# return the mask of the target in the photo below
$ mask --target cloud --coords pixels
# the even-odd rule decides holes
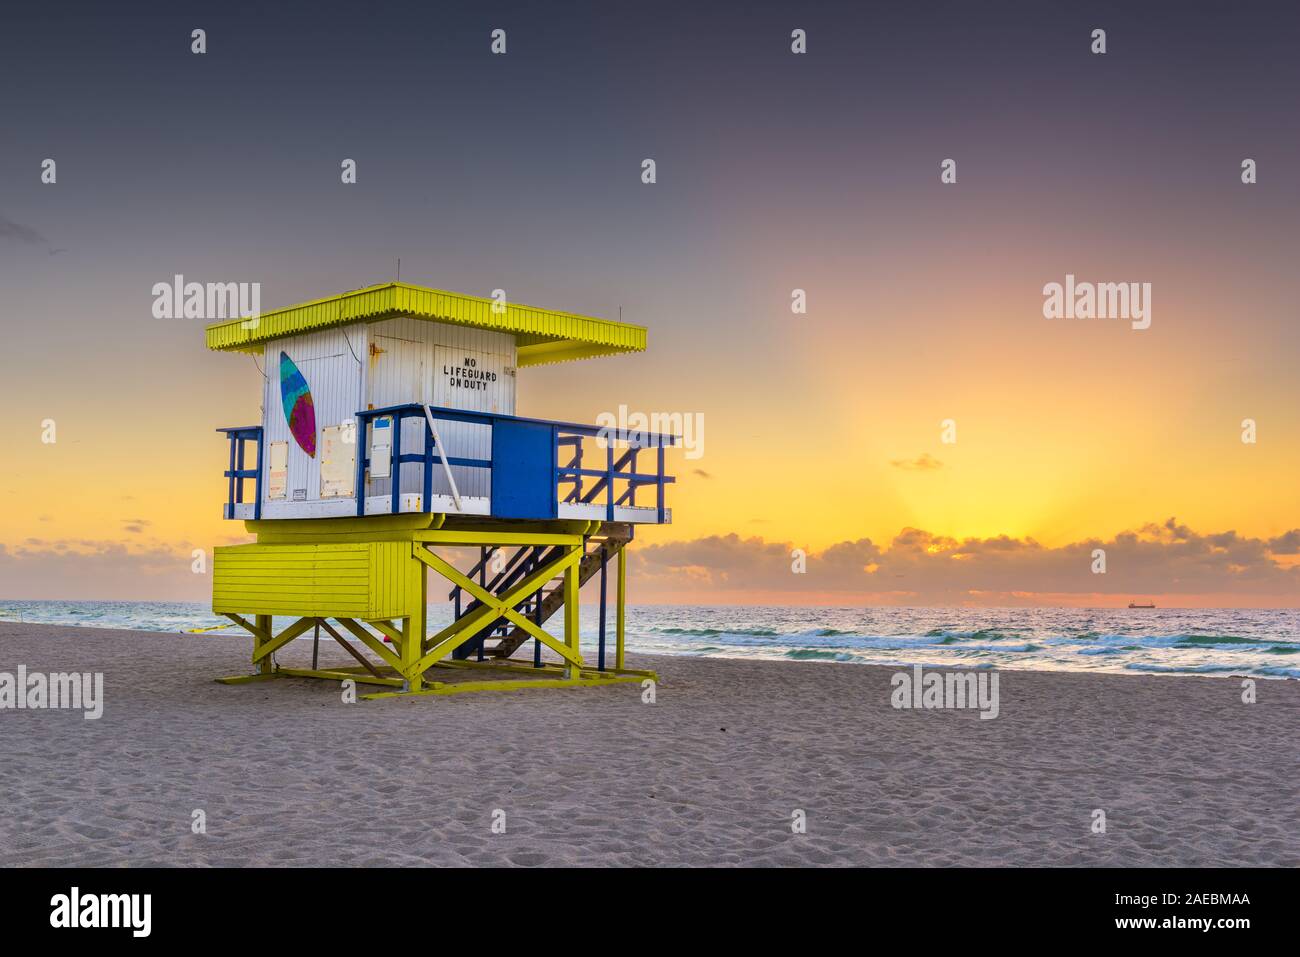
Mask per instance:
[[[199,544],[151,542],[143,543],[73,538],[55,539],[30,538],[13,547],[0,543],[0,600],[68,600],[179,601],[211,602],[213,549]],[[440,551],[449,561],[465,569],[479,558],[478,547]],[[207,560],[203,573],[194,572],[195,548],[203,546]],[[232,536],[219,540],[224,544],[248,544],[250,536]],[[435,588],[430,589],[431,601],[437,601]]]
[[[1300,606],[1300,527],[1270,538],[1246,537],[1232,530],[1202,534],[1171,519],[1114,534],[1050,547],[1033,540],[1004,535],[961,539],[908,526],[882,543],[866,538],[844,540],[819,551],[806,548],[806,572],[794,574],[796,543],[732,534],[632,547],[629,556],[634,601],[906,604],[930,605],[1123,604],[1133,598],[1161,597],[1163,603]],[[209,600],[210,574],[193,574],[191,544],[32,538],[12,547],[0,546],[0,598],[163,600]],[[1095,549],[1106,551],[1106,574],[1092,574]],[[472,550],[447,557],[466,568],[478,553]]]
[[[917,459],[909,459],[891,460],[890,464],[894,467],[906,470],[917,471],[930,471],[942,468],[943,463],[926,453],[922,453]]]
[[[30,246],[38,247],[43,246],[51,256],[70,251],[65,248],[54,248],[50,242],[35,228],[10,220],[0,214],[0,239],[9,239]]]
[[[12,239],[27,245],[48,246],[48,242],[41,233],[33,228],[10,220],[0,214],[0,237]]]
[[[145,528],[152,524],[149,520],[137,518],[132,519],[123,519],[123,527],[126,532],[134,533],[138,534],[143,532]]]
[[[727,593],[771,594],[773,602],[810,595],[923,604],[1067,603],[1111,596],[1113,601],[1147,595],[1236,596],[1300,606],[1300,563],[1285,559],[1300,547],[1300,528],[1270,539],[1244,537],[1233,531],[1201,534],[1171,519],[1118,533],[1109,539],[1089,539],[1049,548],[1029,538],[1005,536],[958,539],[915,528],[904,528],[887,544],[865,538],[840,542],[808,555],[805,574],[792,572],[794,544],[732,534],[634,548],[630,554],[639,593],[673,595],[676,601],[697,592],[699,601],[726,600]],[[1106,574],[1092,573],[1095,549],[1106,552]]]
[[[211,593],[210,574],[194,574],[191,546],[129,546],[120,542],[80,539],[28,540],[12,549],[0,543],[0,599],[156,600],[208,600]]]
[[[1283,555],[1300,555],[1300,529],[1293,529],[1280,536],[1270,539],[1268,543],[1269,550],[1274,554]]]
[[[710,479],[713,477],[712,474],[704,470],[697,468],[693,470],[693,474],[705,479]]]

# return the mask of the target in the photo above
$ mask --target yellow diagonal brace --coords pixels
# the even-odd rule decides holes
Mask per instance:
[[[543,643],[566,659],[580,666],[583,664],[581,656],[562,642],[552,636],[535,623],[514,609],[513,605],[491,593],[444,561],[439,559],[450,571],[456,573],[454,578],[444,571],[445,576],[451,578],[475,598],[499,612],[498,616],[506,618]]]
[[[563,657],[579,667],[583,666],[583,660],[580,654],[542,629],[527,617],[510,608],[504,610],[504,615],[524,630]]]
[[[367,631],[361,624],[350,618],[337,618],[339,622],[388,665],[399,671],[401,667],[401,662],[397,655]]]
[[[315,623],[315,618],[300,618],[271,640],[259,644],[252,657],[252,662],[258,662],[281,647],[302,634]]]
[[[373,627],[391,640],[396,648],[401,648],[402,644],[402,634],[399,628],[394,627],[389,621],[379,620],[373,620],[369,622]]]
[[[508,614],[507,609],[511,609],[512,602],[507,601],[508,596],[497,596],[474,581],[445,559],[430,553],[428,564],[453,584],[458,585],[484,605],[484,612],[494,611],[499,613],[490,620],[496,619]],[[550,568],[569,567],[564,561],[565,556]]]
[[[349,642],[344,639],[322,619],[321,623],[327,632],[343,649],[363,666],[373,677],[381,677],[378,669],[367,659]]]
[[[459,585],[473,596],[485,604],[498,609],[504,603],[502,598],[488,591],[463,573],[436,555],[431,555],[433,567],[439,571],[450,580]]]
[[[272,640],[272,636],[264,630],[249,622],[237,614],[229,613],[223,615],[251,633],[255,639],[255,644],[259,644],[263,642],[268,642]]]
[[[456,620],[434,635],[422,641],[422,648],[426,650],[443,641],[449,637],[472,625],[480,624],[486,621],[488,615],[492,614],[493,609],[485,607],[480,607]]]
[[[581,560],[583,549],[574,545],[570,551],[527,576],[507,593],[499,598],[490,595],[491,601],[453,623],[425,643],[431,649],[417,662],[417,668],[422,672],[479,632],[484,624],[504,616],[503,606],[512,607],[560,571],[567,568]],[[423,548],[416,548],[416,556],[450,581],[477,591],[479,587],[445,560]]]
[[[534,591],[547,580],[555,575],[556,570],[568,567],[569,563],[580,559],[581,549],[575,546],[574,551],[533,572],[515,587],[503,600],[515,605],[526,595]],[[465,615],[422,643],[425,649],[433,648],[472,627],[477,631],[479,627],[501,616],[490,606],[483,606]],[[461,583],[469,580],[456,569],[424,548],[416,548],[415,553],[417,558],[454,582]],[[444,569],[450,569],[450,576]]]

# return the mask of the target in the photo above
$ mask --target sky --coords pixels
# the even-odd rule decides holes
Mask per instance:
[[[214,429],[257,422],[261,378],[250,357],[205,351],[201,321],[152,317],[152,286],[178,273],[198,281],[260,281],[266,309],[395,278],[447,289],[635,322],[650,329],[647,353],[521,371],[520,414],[588,421],[616,408],[682,414],[703,425],[699,458],[674,457],[673,525],[638,532],[632,601],[876,604],[1122,604],[1139,597],[1176,605],[1300,605],[1300,330],[1293,280],[1300,239],[1298,10],[1267,3],[1038,4],[521,4],[277,4],[10,5],[0,25],[0,323],[0,598],[205,599],[209,582],[190,572],[193,550],[247,540],[239,524],[221,521],[225,443]],[[1151,283],[1149,329],[1116,319],[1044,319],[1044,284],[1085,281]],[[491,30],[506,30],[507,54],[491,54]],[[357,160],[357,183],[339,182],[343,159]],[[191,53],[192,29],[206,30],[207,53]],[[807,53],[791,53],[792,30],[806,31]],[[43,159],[56,160],[57,182],[41,183]],[[1241,182],[1245,158],[1256,161],[1257,183]],[[643,159],[656,161],[656,183],[642,183]],[[940,181],[944,160],[956,160],[956,183]],[[805,290],[807,313],[791,311],[794,289]],[[1091,52],[1096,28],[1106,30],[1106,53]]]

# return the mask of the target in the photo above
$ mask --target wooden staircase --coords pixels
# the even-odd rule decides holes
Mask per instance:
[[[578,565],[579,588],[598,574],[602,564],[611,562],[632,539],[633,530],[631,525],[620,523],[606,523],[599,534],[587,539],[584,554]],[[477,651],[481,642],[484,657],[508,658],[532,638],[527,631],[502,619],[484,630],[483,634],[461,646],[465,657]],[[536,624],[542,624],[555,615],[564,605],[563,575],[557,575],[534,594],[515,607]],[[523,554],[534,549],[520,548],[488,587],[497,595],[507,590],[533,566],[547,562],[556,557],[556,550],[537,551],[531,560]],[[480,605],[475,600],[462,613],[467,615]],[[483,557],[480,564],[486,563],[491,554],[490,549]],[[485,643],[492,639],[497,639],[495,646]],[[471,575],[481,570],[476,566]]]

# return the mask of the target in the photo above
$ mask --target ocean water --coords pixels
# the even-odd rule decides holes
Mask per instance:
[[[685,606],[628,606],[627,615],[628,650],[660,654],[856,663],[1158,674],[1238,674],[1269,678],[1300,678],[1300,609],[1262,610],[1228,609],[878,608]],[[0,601],[0,620],[159,631],[245,634],[201,603]],[[596,608],[582,606],[582,646],[594,654],[598,627]],[[430,606],[430,626],[450,622],[450,607]],[[607,627],[609,654],[613,655],[613,610]],[[277,628],[290,623],[277,618]]]

